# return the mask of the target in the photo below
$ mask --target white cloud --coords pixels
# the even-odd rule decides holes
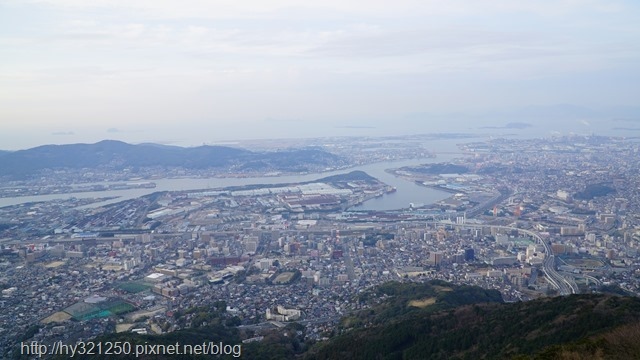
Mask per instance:
[[[429,15],[474,14],[505,12],[526,12],[549,16],[563,15],[576,11],[597,11],[618,12],[625,8],[626,1],[604,0],[536,0],[524,1],[502,0],[450,0],[446,1],[436,0],[362,0],[358,1],[326,0],[319,2],[301,2],[297,0],[244,1],[230,0],[187,0],[183,1],[167,0],[94,0],[90,1],[80,0],[31,0],[32,3],[46,4],[57,7],[76,8],[98,8],[132,10],[140,11],[151,17],[174,18],[256,18],[273,15],[279,11],[290,9],[304,9],[323,12],[327,11],[351,14],[363,14],[369,16],[405,16],[418,13]]]
[[[17,118],[23,124],[60,124],[73,129],[88,118],[100,125],[98,134],[111,127],[129,129],[129,123],[149,124],[176,121],[182,124],[219,123],[228,125],[271,117],[340,122],[354,118],[366,119],[437,108],[441,110],[532,103],[581,101],[585,104],[598,97],[604,103],[632,98],[637,91],[637,64],[640,58],[638,7],[629,1],[580,0],[393,0],[299,2],[292,0],[255,1],[81,0],[4,0],[0,18],[0,70],[0,118]],[[574,85],[575,79],[584,79],[579,86]],[[7,126],[0,123],[0,134]]]

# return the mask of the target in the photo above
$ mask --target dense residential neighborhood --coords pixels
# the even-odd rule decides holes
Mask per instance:
[[[358,210],[359,204],[391,197],[399,190],[361,171],[342,170],[341,174],[309,181],[247,185],[232,187],[159,191],[149,186],[145,195],[122,200],[111,191],[95,197],[69,197],[0,207],[1,275],[1,307],[15,310],[0,313],[0,351],[10,355],[16,343],[27,339],[47,343],[61,340],[72,342],[111,332],[166,333],[190,327],[195,320],[182,311],[223,302],[229,322],[257,333],[294,321],[306,327],[305,337],[319,341],[330,336],[340,318],[362,308],[358,294],[391,280],[421,282],[434,279],[498,290],[505,301],[524,301],[546,296],[597,292],[605,288],[628,294],[640,294],[640,198],[638,141],[595,136],[522,140],[492,140],[460,144],[457,154],[445,162],[409,140],[394,151],[371,139],[347,146],[342,139],[323,140],[324,149],[348,160],[351,168],[368,162],[361,149],[370,155],[370,161],[414,159],[413,165],[388,168],[397,181],[417,184],[421,190],[441,193],[441,199],[428,204],[417,200],[392,210]],[[115,181],[125,181],[128,170],[113,176]],[[153,181],[153,177],[144,177],[139,182]]]

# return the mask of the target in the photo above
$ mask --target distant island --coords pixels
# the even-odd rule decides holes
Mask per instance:
[[[520,129],[518,130],[529,128],[533,126],[532,124],[521,122],[512,122],[502,126],[484,126],[479,128],[482,129]]]

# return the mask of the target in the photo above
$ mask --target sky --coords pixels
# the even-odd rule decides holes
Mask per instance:
[[[626,117],[640,106],[640,2],[636,0],[393,0],[325,0],[321,1],[265,0],[0,0],[0,149],[17,150],[44,144],[77,143],[113,139],[135,143],[152,142],[189,146],[244,139],[361,135],[370,136],[436,132],[465,132],[512,122],[544,121],[547,109],[573,109],[564,124],[566,129],[585,129],[598,119],[622,121],[620,128],[640,130],[640,122]],[[538,118],[526,117],[532,107]],[[537,125],[542,135],[551,129]]]

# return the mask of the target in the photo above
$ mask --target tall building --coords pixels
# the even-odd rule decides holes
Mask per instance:
[[[246,242],[246,251],[248,252],[255,253],[257,250],[258,243],[254,240],[251,240]]]
[[[443,253],[441,252],[431,252],[429,256],[428,264],[432,266],[437,266],[441,264],[443,257]]]
[[[464,260],[467,261],[471,261],[475,260],[475,253],[473,248],[468,248],[464,250]]]

